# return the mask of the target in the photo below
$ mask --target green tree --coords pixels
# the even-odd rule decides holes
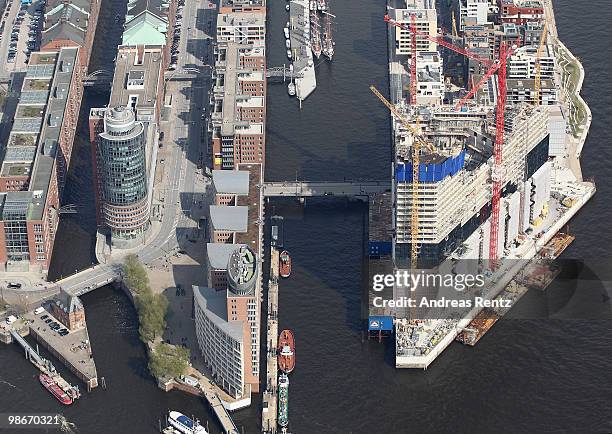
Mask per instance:
[[[139,331],[142,342],[153,341],[157,335],[162,333],[165,328],[166,324],[165,318],[168,310],[168,301],[164,294],[153,294],[150,289],[146,289],[136,296],[136,307],[138,312],[140,325]]]
[[[174,378],[184,374],[189,366],[190,351],[186,348],[178,346],[174,346],[164,343],[160,343],[151,353],[149,359],[149,370],[157,378],[168,376]]]
[[[146,270],[136,255],[130,254],[125,258],[123,266],[123,280],[128,289],[138,294],[139,293],[148,289],[150,290],[150,282]]]

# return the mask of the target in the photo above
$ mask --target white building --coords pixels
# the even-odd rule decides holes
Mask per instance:
[[[537,63],[537,47],[531,46],[526,46],[518,49],[509,59],[507,63],[507,79],[535,79],[537,71],[536,69]],[[540,58],[540,75],[541,79],[553,79],[555,66],[555,57],[547,44],[543,49]]]
[[[549,109],[549,132],[550,136],[549,155],[555,157],[563,156],[567,153],[566,134],[567,122],[564,116],[560,105],[553,105],[548,107]]]
[[[460,0],[459,3],[460,18],[461,18],[460,30],[463,30],[466,25],[481,25],[488,24],[489,0]]]
[[[219,291],[209,288],[194,286],[195,323],[197,340],[202,354],[215,379],[226,392],[235,398],[239,398],[243,396],[245,388],[243,328],[241,324],[236,322],[228,322],[227,317],[226,295],[225,291]]]
[[[442,66],[443,62],[441,57],[437,51],[432,52],[419,52],[417,55],[417,105],[437,105],[442,104],[444,96],[444,79]]]
[[[219,14],[217,17],[217,42],[235,42],[239,44],[247,44],[261,46],[265,45],[265,15],[258,13],[250,13],[237,12],[233,13]]]
[[[406,9],[395,9],[392,18],[400,24],[404,24],[406,28],[395,27],[395,46],[396,54],[401,55],[411,55],[411,36],[409,28],[411,21],[411,16],[414,15],[417,30],[428,34],[434,38],[437,34],[437,14],[434,0],[406,0]],[[431,52],[437,50],[437,44],[417,35],[417,52]]]

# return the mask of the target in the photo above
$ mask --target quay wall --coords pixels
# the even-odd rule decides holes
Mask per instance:
[[[37,332],[34,328],[30,327],[30,333],[36,340],[40,344],[46,349],[65,366],[78,378],[87,384],[88,390],[98,387],[98,380],[97,376],[90,377],[86,375],[81,371],[73,364],[65,358],[52,346],[40,335]]]

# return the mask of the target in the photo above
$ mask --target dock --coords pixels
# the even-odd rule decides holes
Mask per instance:
[[[86,383],[88,390],[98,387],[98,379],[96,367],[93,357],[87,327],[72,331],[67,336],[61,336],[49,328],[47,324],[38,316],[30,313],[23,316],[31,322],[29,326],[31,335],[45,348],[55,357],[59,360],[78,378]],[[45,312],[49,317],[53,318],[49,312]]]
[[[51,377],[56,384],[58,386],[71,397],[75,399],[80,397],[79,389],[68,382],[58,373],[52,363],[48,360],[42,357],[38,352],[38,346],[36,350],[22,337],[23,332],[19,332],[12,327],[9,332],[15,342],[21,346],[24,350],[26,359],[30,361],[40,372]]]
[[[88,332],[86,327],[75,330],[64,336],[61,336],[50,328],[41,318],[42,314],[38,315],[30,312],[21,316],[20,320],[11,327],[4,324],[0,328],[1,341],[5,343],[17,342],[23,347],[29,359],[37,366],[44,365],[44,359],[37,354],[23,338],[30,335],[42,346],[63,364],[78,378],[86,384],[88,391],[98,386],[98,379],[96,367],[92,353]],[[48,312],[43,312],[55,321],[58,321]]]
[[[278,295],[279,265],[279,251],[274,248],[271,249],[270,270],[270,278],[268,286],[268,297],[267,336],[267,359],[266,364],[267,380],[266,389],[263,394],[262,421],[262,432],[272,434],[277,432],[278,402],[277,354],[278,336]]]
[[[310,48],[310,13],[308,0],[292,0],[290,3],[289,20],[289,29],[292,59],[294,72],[302,76],[295,79],[296,96],[300,102],[307,98],[316,88],[316,78],[312,52]]]

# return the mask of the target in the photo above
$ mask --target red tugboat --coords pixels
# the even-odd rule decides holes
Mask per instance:
[[[39,380],[44,387],[60,402],[65,405],[70,405],[73,403],[73,399],[63,390],[59,387],[51,377],[43,373],[39,374]]]
[[[285,373],[288,374],[292,372],[295,366],[295,347],[294,336],[292,331],[286,329],[281,332],[279,337],[278,352],[278,362],[280,370]]]
[[[279,272],[280,276],[284,278],[288,278],[290,276],[291,272],[291,258],[289,254],[285,249],[284,251],[282,251],[280,255]]]

